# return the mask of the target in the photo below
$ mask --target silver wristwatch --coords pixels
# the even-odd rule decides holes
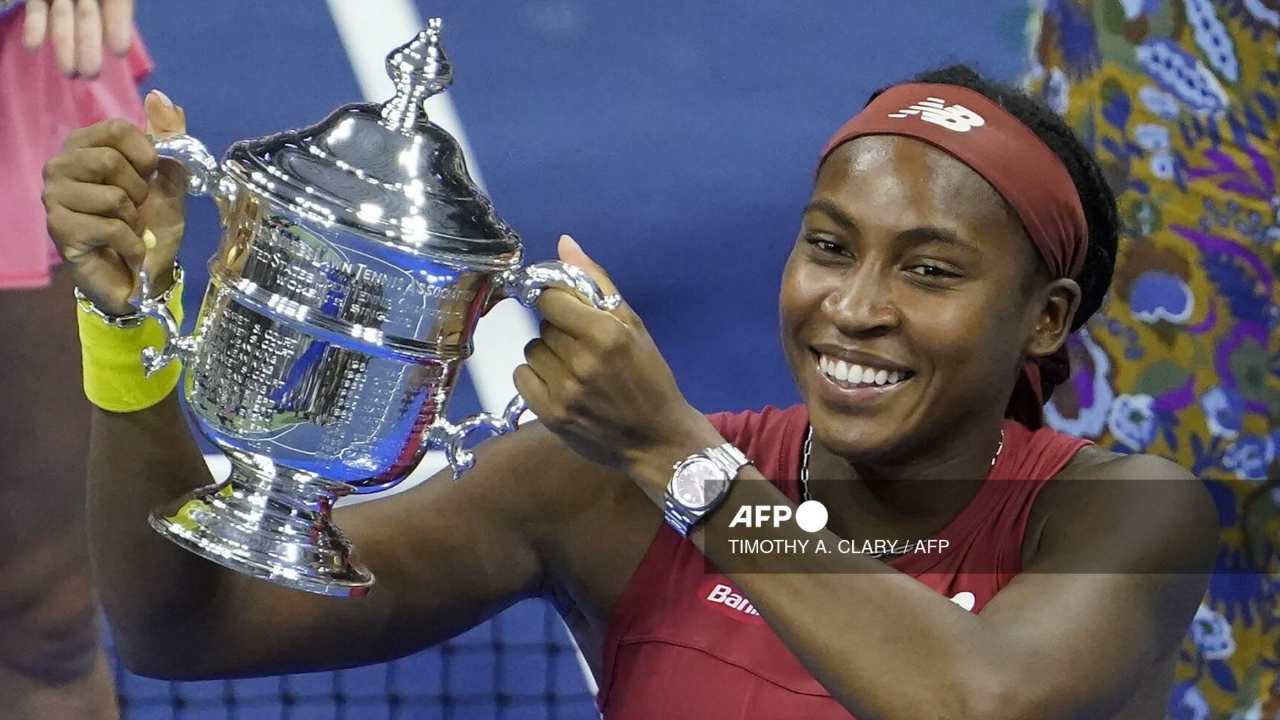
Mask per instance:
[[[751,462],[740,450],[730,443],[725,443],[694,454],[674,465],[674,471],[664,496],[664,516],[668,524],[683,537],[687,537],[693,526],[722,502],[740,469]]]

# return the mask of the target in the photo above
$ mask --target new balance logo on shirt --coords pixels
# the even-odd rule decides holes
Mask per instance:
[[[905,118],[917,116],[922,120],[956,132],[967,132],[974,128],[985,125],[985,120],[975,112],[959,104],[947,105],[943,98],[930,97],[887,116],[891,118]]]

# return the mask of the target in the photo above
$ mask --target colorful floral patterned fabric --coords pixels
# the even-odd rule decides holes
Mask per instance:
[[[1280,188],[1280,0],[1045,0],[1034,15],[1030,87],[1068,120],[1101,161],[1118,198],[1123,230],[1115,280],[1105,308],[1070,341],[1074,373],[1046,409],[1053,428],[1092,439],[1117,452],[1149,452],[1172,458],[1205,479],[1217,502],[1222,530],[1215,576],[1182,648],[1176,689],[1167,712],[1175,720],[1280,718],[1280,619],[1278,615],[1280,503],[1280,291]]]

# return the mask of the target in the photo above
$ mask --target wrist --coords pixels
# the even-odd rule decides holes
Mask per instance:
[[[118,328],[135,328],[141,325],[146,317],[127,300],[123,307],[103,303],[89,296],[77,284],[73,289],[78,308],[85,315],[96,317],[101,323]],[[181,265],[175,261],[168,268],[151,281],[149,297],[167,305],[174,293],[181,293],[180,287],[185,275]]]
[[[105,410],[116,412],[130,412],[144,409],[158,403],[170,394],[179,381],[181,365],[175,361],[149,376],[143,369],[142,354],[143,348],[157,348],[165,346],[166,332],[159,322],[152,318],[112,317],[95,307],[77,292],[78,304],[77,316],[81,343],[84,392],[91,403]],[[170,313],[179,325],[184,314],[181,302],[182,283],[180,271],[165,299]]]
[[[90,314],[97,316],[109,324],[117,325],[117,319],[125,319],[124,326],[136,325],[137,322],[129,322],[128,318],[137,318],[138,314],[137,309],[130,300],[138,294],[136,290],[123,300],[104,299],[81,288],[86,284],[74,279],[74,295],[79,307]],[[150,298],[155,299],[166,298],[173,288],[182,281],[183,271],[176,260],[162,269],[152,273]]]
[[[675,466],[691,455],[726,442],[706,416],[689,406],[676,422],[665,423],[672,430],[663,441],[633,451],[624,456],[624,471],[660,508]]]
[[[725,500],[741,469],[751,461],[740,450],[730,443],[725,442],[694,453],[675,465],[663,499],[664,519],[681,537],[688,537],[695,528]]]

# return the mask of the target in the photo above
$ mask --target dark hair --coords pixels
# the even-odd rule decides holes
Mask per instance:
[[[986,80],[970,67],[963,65],[954,65],[924,73],[915,78],[916,82],[958,85],[979,93],[996,103],[1027,126],[1059,157],[1070,174],[1081,200],[1088,226],[1088,246],[1084,264],[1076,279],[1082,290],[1081,303],[1072,324],[1072,330],[1078,329],[1099,309],[1110,285],[1115,265],[1119,229],[1118,213],[1114,195],[1095,158],[1060,117],[1040,101],[1015,88]],[[868,103],[881,93],[883,88],[872,95]],[[1047,269],[1042,269],[1039,274],[1047,275]]]

